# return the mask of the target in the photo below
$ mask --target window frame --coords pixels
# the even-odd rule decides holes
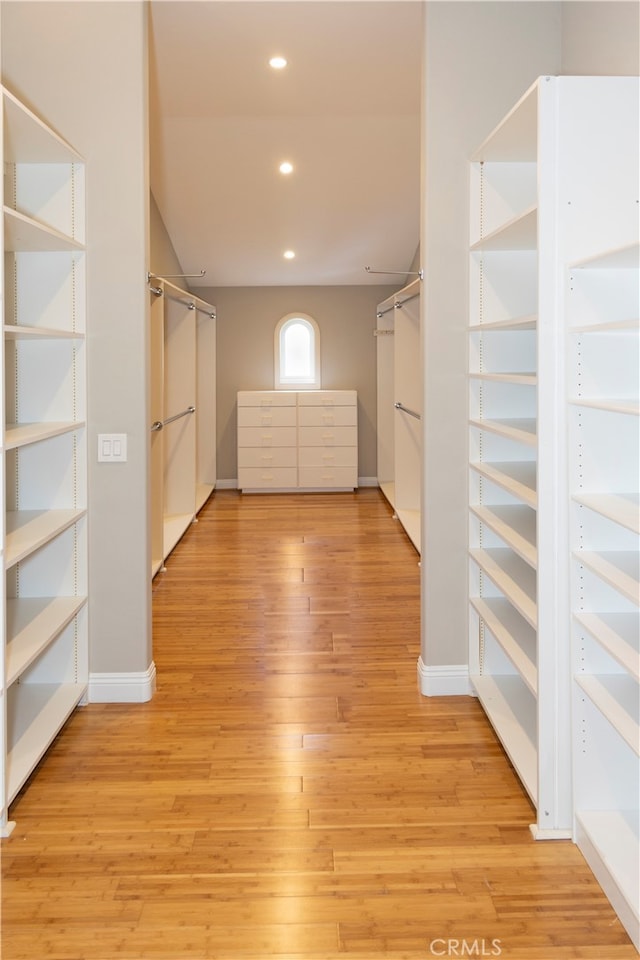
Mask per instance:
[[[274,334],[274,389],[307,390],[321,389],[320,342],[320,331],[317,322],[309,315],[303,312],[297,311],[286,315],[279,320],[276,326]],[[311,336],[313,375],[313,380],[286,379],[282,373],[282,352],[284,348],[284,338],[286,331],[295,321],[300,321],[309,328]]]

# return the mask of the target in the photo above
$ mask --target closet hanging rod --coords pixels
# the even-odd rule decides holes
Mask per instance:
[[[408,296],[401,300],[394,300],[394,308],[401,309],[405,303],[420,296],[421,294],[418,293]]]
[[[376,313],[376,318],[378,319],[382,318],[385,314],[393,311],[395,304],[392,305]]]
[[[216,313],[199,306],[196,304],[195,308],[197,312],[202,312],[211,319],[216,319]]]
[[[423,271],[421,268],[418,272],[406,271],[373,270],[372,270],[370,266],[365,266],[364,268],[367,273],[374,274],[381,274],[406,276],[417,276],[421,279],[423,279]]]
[[[147,282],[150,282],[151,279],[166,279],[164,280],[172,279],[180,279],[199,278],[203,277],[206,273],[206,269],[202,269],[199,274],[191,274],[169,275],[159,276],[154,274],[150,272],[147,273]]]
[[[195,406],[190,406],[185,410],[162,421],[154,421],[151,426],[151,432],[156,432],[162,430],[166,425],[178,420],[188,415],[195,413]]]
[[[404,413],[421,421],[421,415],[415,411],[412,410],[406,407],[400,402],[395,402],[394,407]]]

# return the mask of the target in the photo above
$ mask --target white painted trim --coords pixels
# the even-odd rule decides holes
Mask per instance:
[[[91,673],[89,679],[88,702],[97,703],[142,703],[151,700],[156,688],[156,669],[153,660],[146,671],[138,673]]]
[[[468,664],[436,666],[426,666],[420,656],[417,666],[419,690],[424,696],[441,696],[474,695],[469,678]]]
[[[379,487],[377,477],[358,477],[358,487]]]

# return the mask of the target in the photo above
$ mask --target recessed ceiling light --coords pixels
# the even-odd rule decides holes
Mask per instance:
[[[283,255],[285,259],[291,259],[295,258],[295,252],[291,250],[286,250]]]
[[[274,56],[269,61],[269,65],[274,69],[278,70],[283,69],[287,65],[287,61],[284,57],[280,56]]]
[[[279,169],[282,174],[290,174],[293,170],[293,166],[291,162],[285,161],[280,164]]]

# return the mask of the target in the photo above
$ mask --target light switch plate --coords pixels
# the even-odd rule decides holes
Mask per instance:
[[[98,434],[98,461],[102,462],[119,463],[127,461],[127,434]]]

